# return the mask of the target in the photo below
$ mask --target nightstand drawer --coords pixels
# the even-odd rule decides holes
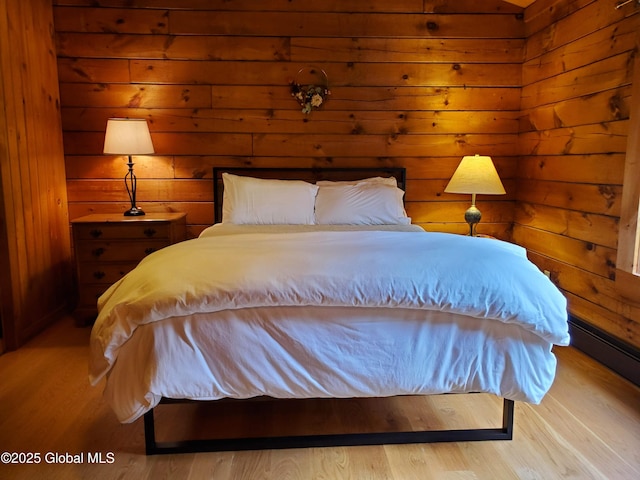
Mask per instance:
[[[107,284],[103,284],[101,285],[86,285],[80,290],[77,302],[79,308],[90,311],[94,316],[97,312],[97,301],[100,296],[111,286]]]
[[[77,226],[77,238],[81,240],[102,240],[125,239],[169,239],[171,226],[167,223],[158,223],[149,225],[147,224],[138,223],[136,224],[86,224]]]
[[[105,284],[110,285],[119,280],[136,266],[138,262],[130,262],[128,263],[84,263],[79,266],[78,271],[78,282],[81,284]]]
[[[164,240],[150,241],[145,239],[138,242],[124,241],[114,241],[110,242],[92,241],[82,242],[76,247],[77,259],[81,262],[91,261],[112,262],[133,261],[140,260],[147,255],[171,244],[168,240]]]

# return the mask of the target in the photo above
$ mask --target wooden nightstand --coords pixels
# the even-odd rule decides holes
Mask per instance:
[[[75,316],[77,324],[86,325],[94,320],[97,313],[97,300],[107,288],[130,271],[147,255],[162,248],[186,239],[186,213],[150,213],[139,217],[126,217],[121,214],[93,214],[71,220],[72,225],[78,288]]]

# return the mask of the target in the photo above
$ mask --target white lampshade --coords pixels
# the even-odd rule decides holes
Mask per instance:
[[[465,156],[460,163],[453,175],[444,191],[448,193],[477,194],[504,194],[506,193],[490,156],[481,156],[476,154],[475,156]]]
[[[147,154],[155,153],[146,119],[109,118],[107,123],[103,153],[108,154],[126,155]]]

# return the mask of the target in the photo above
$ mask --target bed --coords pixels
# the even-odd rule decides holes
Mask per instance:
[[[98,300],[99,314],[91,333],[90,379],[94,386],[106,377],[105,398],[122,424],[144,417],[146,454],[267,448],[512,439],[515,401],[539,403],[554,381],[556,363],[552,345],[569,345],[566,300],[548,278],[530,263],[523,248],[498,240],[424,231],[411,223],[404,210],[405,169],[396,168],[368,169],[213,169],[215,223],[198,237],[151,254]],[[155,436],[154,408],[161,403],[262,398],[288,399],[384,397],[412,395],[469,394],[479,392],[493,394],[503,399],[502,425],[496,428],[336,434],[158,442]]]

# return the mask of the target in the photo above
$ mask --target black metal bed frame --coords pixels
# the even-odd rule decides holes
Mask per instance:
[[[503,401],[502,426],[498,428],[489,428],[438,430],[362,433],[348,433],[313,435],[256,437],[186,440],[166,442],[157,442],[155,435],[155,425],[153,409],[144,414],[145,447],[147,455],[210,452],[300,448],[342,446],[386,445],[399,444],[456,442],[498,440],[511,440],[513,436],[514,408],[514,401],[506,398]],[[160,403],[183,403],[172,399],[162,399]]]

